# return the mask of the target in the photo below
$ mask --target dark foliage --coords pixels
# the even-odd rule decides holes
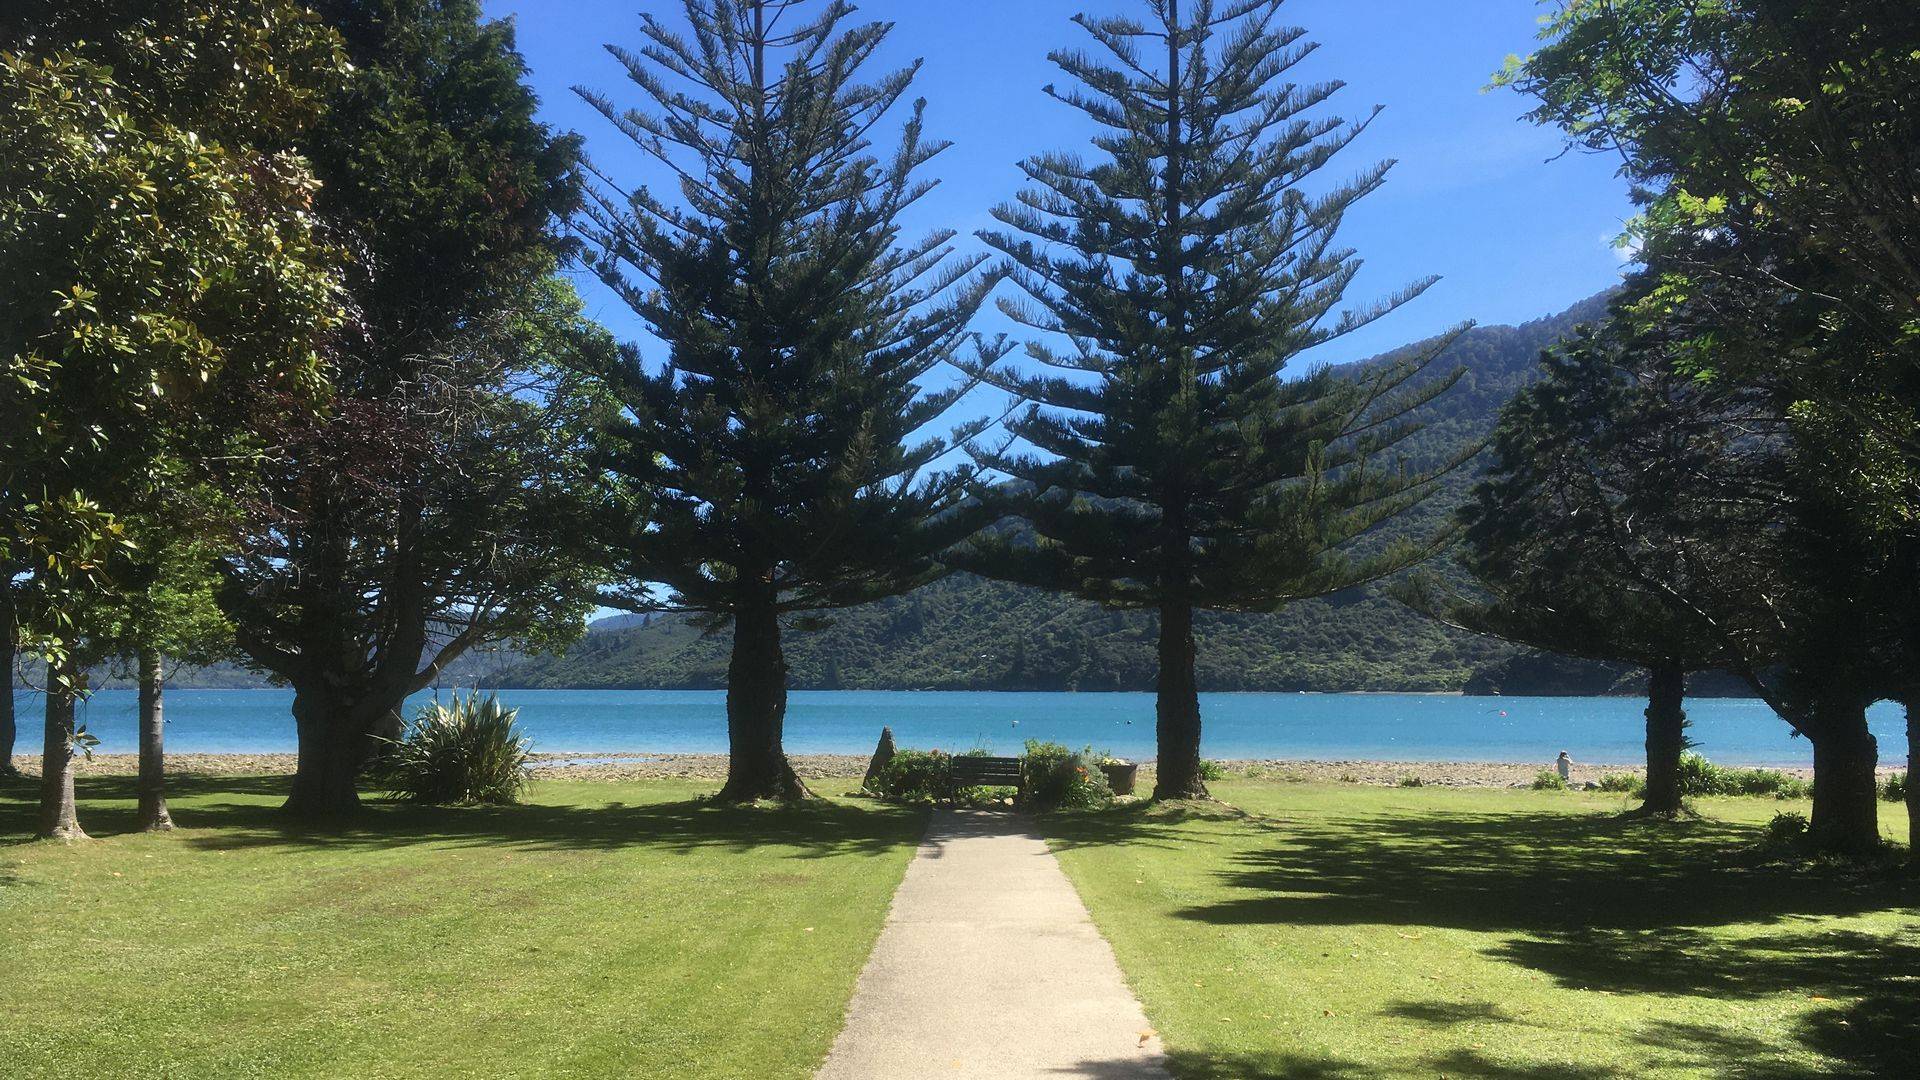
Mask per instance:
[[[87,689],[82,665],[105,650],[102,612],[126,613],[131,594],[147,589],[160,566],[148,541],[155,532],[199,538],[198,523],[169,498],[182,489],[245,472],[260,431],[283,400],[308,408],[321,378],[317,352],[339,324],[336,252],[318,236],[309,210],[314,178],[288,147],[317,121],[321,101],[347,76],[333,35],[288,0],[207,2],[17,0],[0,11],[0,328],[0,588],[6,591],[5,661],[13,664],[15,643],[28,644],[47,662],[46,833],[80,837],[72,806],[73,698]],[[11,716],[0,727],[0,756],[14,748]]]
[[[314,209],[353,258],[348,283],[353,320],[331,354],[332,397],[319,415],[292,413],[274,435],[266,492],[249,506],[244,548],[230,563],[222,598],[248,660],[293,685],[301,761],[288,810],[305,815],[341,814],[357,807],[354,782],[377,726],[390,723],[405,696],[432,683],[443,666],[480,642],[507,639],[538,644],[575,633],[594,590],[580,519],[599,497],[579,439],[590,403],[563,374],[612,347],[553,273],[566,246],[556,224],[578,202],[577,143],[540,125],[508,22],[485,22],[475,0],[327,0],[315,7],[340,32],[357,73],[347,92],[331,100],[323,129],[303,144],[323,185]]]
[[[1145,690],[1154,687],[1156,618],[1149,612],[1111,610],[1064,595],[958,573],[902,596],[833,613],[831,624],[787,641],[786,657],[795,687],[864,689]],[[1481,690],[1514,693],[1601,693],[1636,687],[1629,672],[1580,661],[1544,661],[1509,644],[1441,627],[1367,587],[1291,605],[1277,614],[1197,613],[1196,680],[1207,691]],[[654,616],[612,621],[556,658],[501,657],[502,666],[484,675],[487,685],[547,687],[717,687],[725,685],[728,639],[725,630],[709,633],[688,617]],[[1441,461],[1488,437],[1498,410],[1516,390],[1539,377],[1538,353],[1580,324],[1604,314],[1604,300],[1595,298],[1553,317],[1519,326],[1476,327],[1452,342],[1433,367],[1464,369],[1458,385],[1427,407],[1428,423],[1402,446],[1419,461]],[[1473,474],[1462,469],[1444,478],[1433,500],[1378,530],[1417,537],[1440,527],[1472,486]],[[1394,354],[1358,366],[1401,359]]]
[[[1413,381],[1445,340],[1415,355],[1339,377],[1325,369],[1281,377],[1304,354],[1378,318],[1426,289],[1425,281],[1365,310],[1342,310],[1359,259],[1336,241],[1345,212],[1382,183],[1389,165],[1373,164],[1346,181],[1324,182],[1322,170],[1367,127],[1320,113],[1340,86],[1287,81],[1312,50],[1301,30],[1279,24],[1279,0],[1226,4],[1158,0],[1140,21],[1130,15],[1075,18],[1099,48],[1050,54],[1071,85],[1048,93],[1098,123],[1096,162],[1057,152],[1022,162],[1030,186],[995,215],[1006,229],[981,236],[1006,256],[1023,299],[1002,302],[1004,312],[1037,333],[1026,352],[1049,373],[1000,380],[1032,406],[1006,423],[1023,448],[979,455],[985,464],[1017,481],[982,494],[1001,514],[1021,518],[1028,531],[990,535],[959,561],[967,569],[1121,608],[1156,612],[1157,797],[1202,797],[1194,611],[1268,612],[1387,576],[1426,557],[1434,548],[1404,537],[1362,551],[1352,542],[1432,494],[1434,477],[1453,462],[1412,470],[1394,451],[1419,427],[1411,417],[1449,383]]]
[[[956,358],[991,279],[972,275],[982,257],[949,259],[950,231],[900,243],[901,217],[932,186],[919,172],[946,144],[923,139],[920,103],[913,106],[890,158],[869,155],[870,135],[906,95],[918,65],[862,83],[862,68],[887,37],[885,23],[850,24],[851,4],[830,0],[810,8],[800,0],[685,0],[689,38],[644,14],[639,51],[611,46],[652,111],[626,110],[599,93],[580,91],[613,125],[680,178],[678,201],[601,176],[586,213],[595,269],[669,348],[665,364],[650,372],[634,350],[603,372],[626,412],[607,429],[607,460],[622,481],[656,496],[644,512],[613,523],[613,559],[626,588],[606,600],[632,610],[693,613],[733,627],[727,677],[731,764],[725,799],[798,798],[807,792],[785,759],[781,740],[788,680],[781,616],[851,606],[907,591],[943,572],[934,557],[974,531],[982,520],[965,506],[965,475],[931,468],[984,420],[948,439],[919,435],[967,391],[967,381],[929,394],[920,381]]]
[[[1618,316],[1545,353],[1543,378],[1505,405],[1491,443],[1486,473],[1459,514],[1465,539],[1457,558],[1471,582],[1465,591],[1431,575],[1414,575],[1393,591],[1411,607],[1452,626],[1569,656],[1643,668],[1648,674],[1646,811],[1672,814],[1681,810],[1680,758],[1687,745],[1683,700],[1689,672],[1741,664],[1744,654],[1713,616],[1721,567],[1755,557],[1755,541],[1772,526],[1784,474],[1786,420],[1772,395],[1751,388],[1700,381],[1684,368],[1696,320],[1677,310],[1650,329]],[[1621,309],[1651,284],[1642,277],[1615,305]]]
[[[1767,550],[1754,559],[1722,560],[1728,580],[1711,614],[1745,652],[1748,679],[1815,747],[1817,783],[1811,841],[1832,851],[1871,854],[1880,845],[1873,771],[1879,748],[1864,719],[1866,705],[1879,697],[1915,698],[1913,671],[1920,669],[1920,426],[1920,204],[1913,194],[1920,161],[1914,102],[1920,83],[1920,9],[1890,0],[1743,0],[1693,5],[1623,0],[1567,6],[1545,26],[1543,47],[1501,77],[1536,100],[1533,118],[1565,129],[1571,145],[1617,157],[1644,212],[1634,223],[1653,288],[1630,311],[1641,328],[1679,329],[1691,372],[1776,394],[1781,414],[1790,418],[1792,460]]]

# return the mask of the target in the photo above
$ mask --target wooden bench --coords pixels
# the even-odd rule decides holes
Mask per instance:
[[[956,755],[949,759],[949,777],[951,789],[956,792],[969,787],[1020,787],[1022,780],[1022,759],[1014,757],[964,756]]]

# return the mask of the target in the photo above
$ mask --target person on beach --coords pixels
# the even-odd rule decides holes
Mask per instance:
[[[1559,778],[1563,783],[1571,781],[1571,775],[1572,761],[1568,752],[1562,749],[1556,760],[1555,765]]]

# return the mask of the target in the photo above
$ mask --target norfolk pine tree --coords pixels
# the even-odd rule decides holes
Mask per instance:
[[[788,676],[781,645],[782,618],[857,605],[909,590],[943,572],[935,557],[978,527],[963,473],[932,471],[942,456],[985,424],[963,425],[948,438],[924,434],[974,383],[970,377],[930,392],[922,383],[945,365],[974,372],[994,359],[995,345],[963,358],[968,321],[992,283],[972,273],[985,256],[951,259],[948,230],[902,244],[900,217],[933,186],[916,175],[947,144],[923,140],[917,102],[889,158],[871,155],[869,137],[905,95],[919,64],[861,83],[859,72],[888,34],[887,24],[846,25],[853,8],[842,0],[686,0],[687,37],[645,14],[638,52],[609,45],[649,104],[633,111],[584,88],[581,95],[666,170],[678,188],[678,201],[602,176],[586,211],[597,271],[667,347],[664,366],[650,374],[634,349],[608,375],[627,415],[608,431],[610,467],[625,482],[658,495],[650,515],[615,523],[615,561],[627,586],[607,601],[631,610],[691,612],[733,627],[727,693],[730,765],[721,800],[798,799],[809,794],[786,760],[782,742]]]
[[[1424,498],[1445,461],[1415,472],[1378,463],[1418,427],[1412,415],[1453,381],[1414,379],[1452,337],[1446,335],[1405,361],[1338,375],[1322,367],[1293,380],[1281,372],[1309,349],[1341,337],[1420,294],[1430,279],[1363,310],[1339,312],[1360,260],[1335,242],[1345,212],[1384,181],[1389,162],[1311,195],[1307,186],[1367,125],[1315,115],[1341,84],[1296,85],[1289,74],[1314,51],[1300,30],[1278,26],[1279,0],[1149,0],[1149,18],[1077,17],[1105,54],[1057,51],[1052,58],[1077,86],[1047,92],[1101,124],[1097,164],[1055,153],[1022,164],[1032,185],[995,215],[1008,229],[982,235],[1009,260],[1026,301],[1002,301],[1008,315],[1043,334],[1027,355],[1061,375],[997,375],[1000,385],[1034,404],[1007,426],[1038,453],[1015,451],[1012,440],[980,461],[1017,482],[986,493],[996,511],[1025,519],[1033,532],[991,536],[960,560],[969,569],[1126,608],[1158,612],[1158,798],[1203,797],[1193,618],[1195,609],[1267,612],[1392,574],[1425,558],[1433,546],[1406,540],[1353,553],[1354,541]]]

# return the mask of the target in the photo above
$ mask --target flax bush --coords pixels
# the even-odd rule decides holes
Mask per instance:
[[[374,778],[395,797],[422,804],[510,804],[518,802],[526,787],[531,744],[517,728],[517,710],[506,707],[495,697],[455,696],[449,704],[434,703],[424,706],[375,764]]]

